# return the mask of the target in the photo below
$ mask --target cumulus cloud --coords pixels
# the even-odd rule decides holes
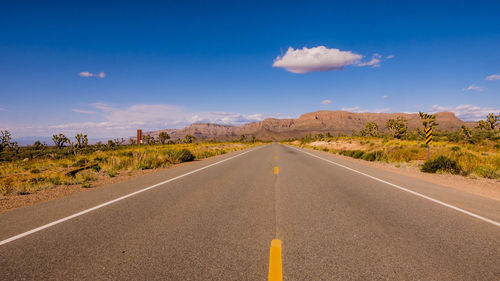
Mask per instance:
[[[326,99],[328,100],[323,100],[321,103],[321,104],[326,106],[327,105],[331,104],[332,102],[333,101]]]
[[[483,89],[481,87],[473,85],[471,85],[467,87],[462,89],[464,91],[474,91],[481,92]]]
[[[486,80],[490,81],[499,80],[500,80],[500,74],[493,74],[491,75],[486,77]]]
[[[89,72],[80,72],[78,75],[82,77],[92,77],[105,78],[106,76],[107,75],[103,72],[98,73],[96,74]]]
[[[382,96],[383,99],[386,99],[390,96],[387,95]]]
[[[390,59],[394,58],[394,55],[390,55],[386,56],[386,59]]]
[[[96,114],[96,112],[95,111],[91,111],[76,109],[72,109],[73,113],[74,112],[85,114]]]
[[[472,105],[468,105],[448,106],[442,106],[436,105],[432,106],[430,110],[433,113],[437,112],[446,111],[452,112],[459,118],[466,121],[474,121],[479,120],[485,118],[487,114],[491,113],[500,114],[500,109],[496,109],[491,107],[481,107]]]
[[[301,74],[309,72],[338,70],[342,69],[346,66],[356,64],[360,62],[363,56],[349,51],[342,51],[338,49],[330,49],[323,46],[317,46],[319,47],[296,49],[290,47],[282,57],[279,56],[274,60],[273,67],[280,67],[285,69],[290,72]]]

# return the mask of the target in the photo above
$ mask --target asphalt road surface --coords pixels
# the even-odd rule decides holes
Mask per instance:
[[[325,153],[272,144],[197,162],[132,180],[15,210],[0,215],[0,280],[267,280],[271,239],[282,240],[282,271],[284,280],[500,280],[500,202],[336,158]]]

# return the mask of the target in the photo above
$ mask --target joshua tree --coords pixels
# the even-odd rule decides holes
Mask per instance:
[[[159,135],[159,142],[162,144],[166,144],[167,142],[170,138],[171,137],[167,134],[169,133],[164,132],[160,132]]]
[[[145,144],[152,145],[156,143],[156,141],[154,137],[148,134],[149,135],[143,135],[143,140]]]
[[[460,131],[460,133],[464,136],[466,140],[469,140],[472,136],[472,132],[467,126],[463,125],[462,124]]]
[[[117,146],[122,145],[125,143],[125,139],[121,138],[119,139],[117,138],[113,140]]]
[[[370,136],[374,137],[378,135],[378,133],[379,133],[377,124],[373,122],[368,122],[365,124],[365,128],[359,133],[363,136]]]
[[[88,145],[88,140],[87,135],[82,134],[78,134],[75,136],[76,142],[75,147],[78,149],[82,148]]]
[[[438,126],[439,125],[436,121],[436,116],[432,114],[429,114],[419,111],[419,115],[422,122],[422,124],[424,128],[424,130],[427,128],[434,128]]]
[[[193,143],[196,138],[193,136],[189,134],[188,133],[185,137],[185,142],[188,143]]]
[[[53,135],[53,136],[52,140],[57,148],[60,149],[66,144],[70,144],[70,140],[64,135],[60,133],[59,135]]]
[[[11,136],[10,132],[6,130],[2,130],[1,132],[0,130],[0,151],[2,151],[6,148],[10,146],[11,146]]]
[[[486,120],[479,120],[477,125],[476,128],[482,130],[493,130],[497,129],[500,124],[500,115],[496,115],[493,113],[491,113],[487,115]]]
[[[245,142],[247,138],[246,137],[244,134],[242,134],[239,139],[239,142]]]
[[[254,135],[252,135],[252,143],[255,143],[256,141],[256,136]]]
[[[496,115],[493,113],[491,113],[487,115],[487,119],[486,121],[488,125],[491,130],[494,130],[499,127],[497,126],[500,125],[500,114]]]
[[[393,137],[399,139],[406,135],[408,128],[406,119],[401,117],[396,118],[398,119],[391,119],[387,120],[386,124],[386,128],[390,130]]]

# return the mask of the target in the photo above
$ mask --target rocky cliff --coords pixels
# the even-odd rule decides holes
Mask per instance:
[[[367,122],[375,122],[378,126],[380,130],[385,131],[385,123],[388,119],[400,117],[406,118],[408,122],[408,126],[410,130],[422,127],[421,122],[418,114],[400,113],[355,113],[344,111],[318,111],[304,114],[296,119],[277,119],[269,118],[260,122],[250,123],[240,126],[235,126],[205,123],[197,123],[181,129],[168,129],[159,131],[149,132],[151,135],[156,136],[162,131],[166,131],[173,139],[183,138],[187,134],[193,135],[198,139],[232,140],[238,138],[242,135],[251,136],[253,135],[262,140],[281,140],[293,138],[301,138],[307,134],[330,133],[333,135],[342,134],[349,135],[355,132],[362,130]],[[466,123],[459,119],[451,112],[440,112],[435,114],[436,120],[439,124],[438,129],[444,131],[453,131],[459,129],[462,125]]]

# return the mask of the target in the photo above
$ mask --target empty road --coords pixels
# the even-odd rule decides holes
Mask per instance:
[[[132,180],[15,210],[0,215],[0,280],[267,280],[271,240],[278,239],[282,242],[282,273],[285,280],[500,280],[500,202],[340,159],[321,152],[301,149],[278,144],[271,144],[185,165]]]

